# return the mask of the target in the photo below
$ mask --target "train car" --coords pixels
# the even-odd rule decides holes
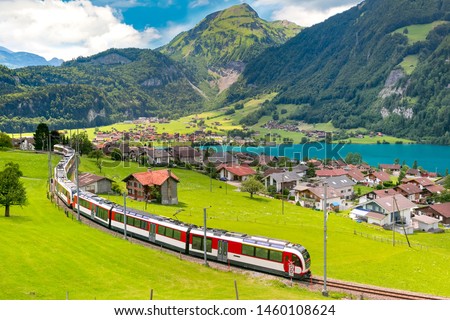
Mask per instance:
[[[154,215],[134,209],[127,209],[126,214],[126,222],[127,234],[137,238],[169,248],[180,252],[187,253],[187,249],[186,245],[189,234],[190,226],[178,221]],[[124,230],[124,207],[116,205],[112,210],[111,221],[111,228],[122,233]]]
[[[83,192],[79,191],[79,196],[75,193],[73,197],[73,208],[76,212],[79,206],[80,214],[108,228],[112,227],[111,226],[111,211],[115,204],[103,198],[99,197],[95,194],[88,192]],[[78,200],[80,201],[78,207]]]
[[[76,185],[69,180],[65,178],[55,178],[54,181],[55,187],[54,189],[57,195],[67,206],[72,208],[73,202],[73,195],[76,191]]]
[[[53,147],[53,149],[54,153],[62,155],[64,155],[67,149],[67,147],[63,145],[59,144],[55,144]]]
[[[303,278],[309,276],[310,271],[310,257],[308,252],[303,246],[290,243],[286,241],[248,235],[220,230],[215,230],[207,229],[206,236],[206,248],[208,260],[210,259],[246,268],[287,277],[298,278]],[[198,228],[191,230],[189,242],[189,253],[199,257],[204,255],[204,229]]]

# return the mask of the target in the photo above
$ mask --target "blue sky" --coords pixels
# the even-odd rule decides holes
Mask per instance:
[[[244,2],[240,0],[0,0],[0,45],[14,51],[24,51],[36,53],[48,59],[56,57],[68,60],[81,56],[91,55],[113,47],[117,48],[134,47],[152,49],[167,43],[180,32],[190,29],[208,14]],[[261,18],[268,20],[288,20],[303,26],[310,26],[320,22],[359,3],[362,0],[250,0],[244,1],[256,10]]]

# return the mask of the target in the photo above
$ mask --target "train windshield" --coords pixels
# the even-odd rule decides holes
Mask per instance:
[[[309,252],[305,249],[303,251],[302,249],[302,254],[305,261],[305,268],[308,269],[309,269],[310,265],[311,265],[311,261]]]

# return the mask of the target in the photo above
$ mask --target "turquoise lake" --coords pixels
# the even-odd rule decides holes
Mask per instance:
[[[268,147],[251,147],[213,146],[213,148],[219,151],[223,148],[223,150],[237,152],[246,152],[258,154],[263,153],[274,156],[285,156],[294,159],[301,160],[305,157],[322,159],[326,158],[339,159],[344,159],[348,152],[361,154],[364,162],[376,167],[380,164],[393,164],[396,158],[400,159],[400,165],[404,162],[411,167],[415,161],[423,168],[431,172],[437,172],[444,174],[446,169],[450,169],[450,146],[415,144],[379,144],[367,145],[361,144],[327,145],[319,143],[310,143],[304,144],[283,145]]]

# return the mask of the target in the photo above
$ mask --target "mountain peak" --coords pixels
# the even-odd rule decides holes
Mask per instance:
[[[246,17],[259,18],[258,14],[251,6],[246,3],[244,3],[239,5],[235,5],[220,12],[222,17]]]

